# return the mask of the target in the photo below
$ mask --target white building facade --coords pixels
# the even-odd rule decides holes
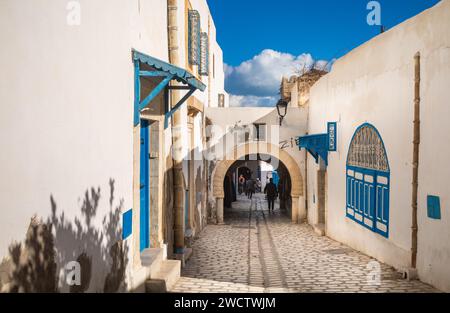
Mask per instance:
[[[328,165],[324,173],[312,158],[308,155],[307,200],[309,224],[318,224],[321,213],[317,199],[322,185],[325,191],[324,226],[326,235],[395,267],[412,276],[416,271],[420,279],[442,290],[450,291],[450,271],[448,267],[450,254],[449,189],[447,181],[450,174],[447,162],[450,152],[447,146],[450,132],[446,118],[450,113],[447,98],[448,83],[450,76],[450,23],[450,1],[443,2],[367,42],[336,61],[331,72],[323,77],[312,87],[310,93],[308,134],[327,134],[327,122],[337,122],[337,150],[328,152]],[[320,181],[321,171],[325,181]],[[418,203],[415,214],[415,198]],[[414,174],[417,165],[419,170]]]
[[[173,222],[172,165],[172,119],[164,114],[171,111],[169,83],[138,114],[137,125],[135,108],[136,90],[136,53],[153,58],[170,67],[168,25],[168,0],[92,1],[43,1],[7,0],[0,3],[0,40],[4,43],[0,49],[2,72],[0,76],[1,162],[0,194],[4,200],[0,225],[0,258],[5,257],[0,268],[0,287],[6,290],[15,283],[8,281],[7,273],[24,265],[14,264],[9,249],[17,242],[24,242],[28,229],[46,222],[52,222],[57,264],[56,287],[59,291],[110,291],[143,290],[145,281],[151,276],[151,267],[143,265],[142,251],[146,249],[161,249],[157,256],[165,259],[173,254],[173,236],[170,231]],[[205,0],[179,1],[177,5],[178,41],[180,61],[177,67],[186,71],[185,76],[205,90],[198,90],[179,107],[184,146],[203,150],[204,107],[227,106],[228,97],[224,90],[222,51],[216,41],[215,26]],[[190,15],[193,11],[199,14],[201,22],[199,26],[203,39],[196,52],[203,58],[199,66],[189,63]],[[64,265],[77,260],[90,278],[78,290],[66,283]],[[142,134],[148,139],[148,208],[142,208]],[[141,101],[153,91],[162,79],[152,76],[140,78]],[[187,212],[198,211],[200,221],[204,220],[201,209],[205,204],[206,198],[186,205]],[[201,181],[192,180],[182,187],[188,190],[198,190]],[[205,223],[193,224],[184,226],[199,232]],[[193,172],[205,170],[201,158]],[[155,70],[141,61],[141,70]],[[142,121],[147,121],[147,129],[143,131]],[[183,158],[188,158],[187,149]]]

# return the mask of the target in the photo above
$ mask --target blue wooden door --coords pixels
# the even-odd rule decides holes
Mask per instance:
[[[149,231],[150,227],[149,208],[149,182],[150,184],[149,177],[149,123],[145,120],[141,120],[140,141],[140,251],[150,247],[149,237],[150,237]]]

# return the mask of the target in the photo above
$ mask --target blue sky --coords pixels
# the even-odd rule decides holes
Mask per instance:
[[[207,0],[217,28],[217,39],[223,50],[226,73],[226,88],[229,93],[235,96],[232,104],[249,106],[258,105],[265,106],[274,105],[281,75],[290,75],[304,65],[319,60],[329,61],[341,56],[380,33],[380,26],[369,26],[366,21],[369,12],[366,8],[369,0],[252,0]],[[436,4],[440,0],[379,0],[381,7],[381,23],[389,29],[407,19]],[[254,77],[260,77],[256,82]]]

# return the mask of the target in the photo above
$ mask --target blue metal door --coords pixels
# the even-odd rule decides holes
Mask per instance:
[[[149,231],[150,227],[149,208],[149,166],[149,123],[145,120],[141,120],[140,141],[140,251],[150,247],[149,237],[150,237]]]

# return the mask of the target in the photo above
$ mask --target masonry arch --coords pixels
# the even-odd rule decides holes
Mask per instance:
[[[266,155],[279,160],[286,168],[289,173],[291,180],[291,191],[292,205],[291,218],[293,223],[297,223],[306,217],[304,195],[303,180],[300,168],[292,156],[288,153],[277,146],[270,143],[255,142],[253,143],[248,143],[237,146],[225,155],[222,160],[218,161],[212,173],[212,194],[216,200],[217,218],[217,223],[223,223],[223,210],[224,208],[223,201],[225,194],[223,184],[225,176],[229,169],[236,161],[244,159],[249,155]]]

